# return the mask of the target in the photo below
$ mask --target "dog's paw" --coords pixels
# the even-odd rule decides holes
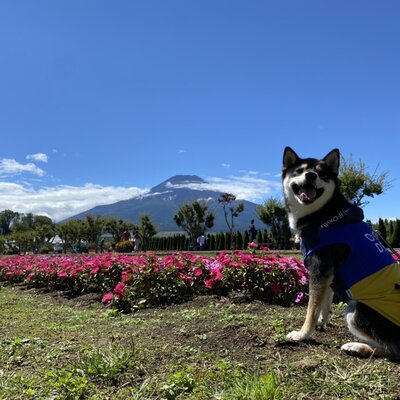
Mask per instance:
[[[355,342],[350,342],[341,346],[341,351],[342,351],[350,355],[360,357],[371,357],[374,353],[374,349],[373,349],[368,345],[363,343]]]
[[[302,331],[293,331],[288,334],[287,333],[286,339],[292,341],[302,341],[308,339],[309,336],[302,333]]]

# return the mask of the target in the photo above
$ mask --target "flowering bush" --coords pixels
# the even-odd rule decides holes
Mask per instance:
[[[271,303],[285,305],[302,302],[308,281],[306,268],[295,258],[272,255],[266,251],[255,254],[239,251],[233,253],[223,252],[214,257],[210,257],[188,253],[177,253],[162,257],[152,254],[130,256],[109,254],[93,255],[53,256],[11,256],[0,259],[0,279],[53,289],[70,290],[76,293],[95,291],[101,293],[103,303],[110,304],[124,310],[131,310],[142,305],[156,305],[182,302],[195,295],[204,294],[228,295],[241,293],[251,298]]]

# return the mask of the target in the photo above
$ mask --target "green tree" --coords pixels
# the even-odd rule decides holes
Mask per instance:
[[[389,244],[393,247],[397,248],[400,247],[400,221],[399,219],[395,219],[397,220],[393,222],[393,231],[389,239]]]
[[[205,202],[201,201],[194,201],[194,202],[181,205],[178,211],[174,216],[174,220],[179,227],[180,227],[188,234],[191,246],[195,247],[197,238],[203,233],[214,226],[214,221],[215,217],[212,213],[208,211],[208,208]]]
[[[236,196],[230,193],[224,193],[219,197],[218,202],[222,204],[224,215],[225,221],[228,227],[230,235],[230,245],[231,249],[235,249],[237,245],[237,240],[236,233],[234,230],[235,225],[234,224],[234,219],[238,217],[240,213],[244,211],[244,203],[238,203],[235,207],[234,203],[236,200]]]
[[[225,235],[224,233],[220,233],[220,237],[219,248],[217,249],[221,250],[225,250],[226,248]]]
[[[291,233],[287,216],[286,210],[282,202],[273,198],[269,198],[263,205],[258,207],[257,212],[260,220],[264,223],[269,227],[270,235],[272,241],[273,247],[282,249],[290,247],[290,243]]]
[[[17,232],[26,232],[30,230],[34,229],[34,216],[31,212],[26,214],[20,214],[19,213],[18,218],[15,218],[11,227],[11,230],[16,233]]]
[[[33,230],[41,226],[47,226],[54,227],[54,223],[49,217],[41,215],[35,215],[31,213],[25,214],[18,214],[18,216],[14,218],[12,223],[11,230],[14,232],[25,232]]]
[[[139,234],[141,241],[141,249],[145,251],[146,251],[150,242],[150,239],[157,234],[157,231],[155,225],[147,214],[144,214],[140,216],[140,221],[137,232]]]
[[[239,230],[237,233],[237,238],[236,247],[238,250],[242,250],[243,248],[243,236],[241,232]]]
[[[211,236],[210,234],[209,249],[210,250],[216,250],[216,236],[217,235],[213,234]]]
[[[6,244],[5,246],[6,240],[3,236],[0,236],[0,255],[5,253],[6,249]]]
[[[20,253],[25,253],[33,250],[34,244],[35,239],[33,230],[28,231],[28,230],[24,231],[20,231],[14,232],[11,235],[12,240],[14,240],[19,248]]]
[[[256,240],[256,244],[257,242],[259,246],[261,243],[265,243],[263,241],[263,236],[261,231],[259,229],[257,232]]]
[[[224,234],[225,238],[225,249],[232,249],[234,248],[232,242],[233,239],[230,233],[228,232],[227,232]]]
[[[10,228],[13,221],[15,219],[19,217],[19,213],[8,209],[7,209],[0,212],[0,234],[6,235],[10,233],[11,232],[11,228]]]
[[[249,241],[250,243],[250,239],[249,234],[247,229],[245,232],[244,230],[243,239],[243,248],[247,248]]]
[[[80,220],[72,220],[56,225],[56,232],[64,242],[64,248],[66,251],[69,247],[71,250],[74,244],[80,244],[82,240],[86,237],[86,225],[84,221]]]
[[[133,231],[137,229],[137,227],[132,222],[121,219],[117,219],[113,217],[106,217],[105,220],[105,230],[112,235],[113,241],[115,243],[119,242],[121,240],[122,234],[125,231]]]
[[[388,172],[386,171],[379,174],[377,171],[378,167],[376,167],[373,173],[368,173],[366,165],[360,160],[357,162],[354,161],[351,155],[348,160],[341,156],[341,164],[339,172],[339,185],[341,190],[347,199],[355,204],[355,205],[363,207],[369,203],[366,199],[366,197],[372,197],[382,194],[392,186],[390,181],[388,181]]]
[[[35,247],[38,249],[42,246],[49,242],[50,239],[54,236],[55,232],[56,232],[55,227],[53,224],[49,225],[50,224],[41,224],[36,227],[32,232],[34,237]]]
[[[86,215],[85,228],[85,233],[86,239],[97,251],[97,246],[100,240],[100,238],[106,225],[106,221],[103,217],[99,216]]]
[[[387,241],[387,232],[385,224],[381,217],[380,219],[379,217],[377,230],[381,238],[385,241]]]

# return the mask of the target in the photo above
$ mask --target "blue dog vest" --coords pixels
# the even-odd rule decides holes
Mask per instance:
[[[342,278],[350,298],[365,303],[390,320],[400,326],[400,291],[395,284],[400,284],[400,265],[396,263],[391,255],[377,238],[368,224],[364,222],[346,223],[349,218],[346,212],[346,218],[339,218],[331,223],[324,223],[310,231],[302,233],[302,240],[301,244],[304,260],[320,248],[334,244],[346,244],[350,250],[347,260],[335,272]],[[349,209],[350,217],[353,210]]]

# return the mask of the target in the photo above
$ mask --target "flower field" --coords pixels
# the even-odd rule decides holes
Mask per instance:
[[[223,252],[214,257],[198,255],[191,253],[180,253],[164,256],[149,253],[141,255],[116,255],[112,254],[60,256],[13,256],[0,258],[0,280],[37,287],[43,287],[53,290],[64,290],[79,294],[87,292],[97,292],[104,303],[125,311],[131,311],[141,307],[184,302],[196,295],[208,294],[224,296],[241,295],[273,304],[287,305],[302,303],[305,299],[305,291],[308,283],[307,271],[301,262],[293,257],[283,257],[264,251],[255,254],[242,251],[236,251],[232,253]]]

